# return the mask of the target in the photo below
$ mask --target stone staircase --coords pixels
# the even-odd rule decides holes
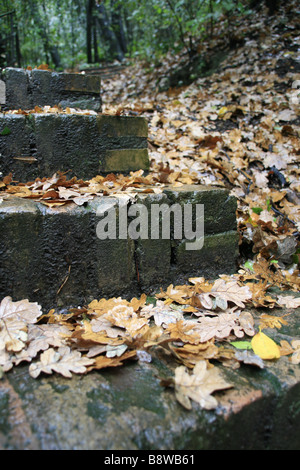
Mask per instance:
[[[114,296],[133,297],[143,292],[150,294],[170,284],[182,283],[192,275],[210,278],[235,271],[238,254],[238,236],[236,220],[236,200],[223,188],[186,186],[165,186],[160,193],[137,193],[136,198],[125,198],[120,194],[92,198],[80,207],[73,203],[56,207],[49,207],[32,199],[13,196],[0,199],[0,300],[9,295],[15,301],[27,298],[32,302],[37,301],[45,309],[83,305],[95,299]],[[59,375],[45,376],[34,379],[28,375],[28,364],[22,364],[5,374],[0,381],[0,449],[33,450],[105,450],[108,457],[128,455],[128,451],[142,450],[146,462],[149,452],[185,455],[185,462],[201,463],[197,450],[284,449],[299,450],[299,403],[300,381],[299,368],[284,357],[262,370],[247,365],[237,370],[223,366],[223,373],[234,388],[218,396],[220,406],[215,410],[205,410],[195,405],[189,412],[176,402],[173,390],[162,387],[161,380],[174,375],[174,365],[168,356],[157,347],[152,352],[152,363],[141,359],[120,367],[113,367],[68,379]],[[37,177],[51,177],[54,171],[68,171],[79,178],[88,178],[107,172],[128,172],[135,169],[148,170],[147,125],[145,119],[101,115],[100,81],[94,77],[8,69],[2,73],[0,84],[0,100],[4,110],[58,105],[76,107],[84,95],[84,109],[89,103],[95,114],[19,113],[3,113],[0,117],[0,170],[4,175],[12,172],[14,180],[26,182]],[[204,229],[191,250],[187,247],[193,242],[183,228],[185,207],[191,208],[193,229],[197,236],[197,224],[200,218]],[[277,332],[277,344],[282,339],[289,340],[299,334],[300,307],[287,325]],[[143,216],[143,237],[133,237],[138,213]],[[117,229],[115,235],[110,230],[107,237],[100,236],[110,224]],[[262,312],[252,311],[256,322]],[[159,233],[152,233],[153,224],[159,227]],[[197,207],[205,208],[199,217]],[[280,309],[278,315],[290,314]]]
[[[128,297],[144,292],[148,293],[172,283],[184,282],[191,275],[204,275],[212,278],[221,273],[235,272],[238,253],[238,237],[236,223],[236,200],[223,189],[195,186],[165,187],[162,194],[147,194],[127,203],[127,210],[136,204],[141,205],[150,213],[153,206],[164,205],[169,209],[170,236],[166,238],[131,239],[127,234],[131,218],[126,219],[126,236],[102,239],[97,236],[97,225],[109,201],[116,214],[116,223],[119,224],[120,197],[97,197],[80,207],[73,203],[63,207],[47,207],[33,200],[11,197],[0,203],[0,254],[2,260],[0,270],[0,297],[10,295],[16,300],[24,298],[39,302],[45,307],[85,304],[96,298],[121,295]],[[39,177],[50,177],[59,170],[86,180],[102,173],[128,173],[135,170],[149,170],[147,143],[148,128],[145,118],[103,115],[99,112],[91,114],[74,114],[33,112],[16,114],[5,112],[0,115],[0,170],[3,176],[12,173],[13,179],[25,183]],[[101,110],[100,78],[92,75],[58,73],[41,70],[6,69],[2,73],[2,103],[5,109],[33,109],[44,106],[77,106],[82,103],[93,110]],[[197,249],[187,250],[183,230],[181,239],[174,239],[174,219],[171,215],[173,205],[183,208],[189,204],[194,212],[198,204],[204,206],[204,245]],[[150,232],[151,219],[145,222]]]

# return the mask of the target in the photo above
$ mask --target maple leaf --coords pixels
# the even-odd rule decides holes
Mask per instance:
[[[208,369],[206,361],[203,360],[198,362],[195,366],[191,375],[184,366],[177,367],[175,370],[175,377],[174,381],[175,385],[175,395],[180,404],[189,410],[193,408],[192,407],[190,399],[200,404],[201,407],[208,410],[214,409],[217,407],[218,403],[217,399],[211,395],[216,391],[227,389],[234,386],[225,381],[216,367]]]
[[[57,351],[51,347],[40,355],[40,361],[30,365],[29,368],[29,373],[33,378],[37,378],[42,372],[49,374],[56,372],[67,378],[72,378],[72,372],[78,374],[84,374],[87,370],[87,366],[93,365],[95,360],[84,357],[82,357],[80,351],[72,351],[68,346],[59,348]]]

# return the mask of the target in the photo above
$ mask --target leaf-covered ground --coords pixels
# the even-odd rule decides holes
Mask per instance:
[[[190,279],[189,285],[171,286],[150,299],[144,295],[139,299],[96,299],[89,305],[60,314],[54,310],[43,312],[40,306],[27,300],[15,302],[7,296],[0,304],[0,373],[4,373],[24,360],[30,363],[29,372],[32,377],[55,372],[64,376],[123,365],[128,360],[151,361],[151,349],[159,347],[168,355],[173,355],[175,367],[173,383],[178,401],[189,410],[190,398],[209,410],[218,404],[212,395],[214,391],[230,387],[218,372],[217,364],[222,363],[228,367],[239,368],[245,363],[261,368],[268,366],[268,362],[287,356],[293,364],[300,364],[300,336],[289,342],[276,343],[261,331],[266,328],[279,328],[287,323],[300,304],[298,293],[300,285],[299,270],[300,259],[299,102],[300,75],[299,70],[297,16],[287,8],[283,14],[271,18],[263,14],[254,20],[253,15],[239,24],[236,30],[238,48],[232,49],[215,74],[205,78],[199,78],[188,86],[159,92],[162,81],[180,63],[180,57],[167,57],[158,67],[139,63],[125,69],[120,75],[103,83],[104,114],[144,115],[149,123],[149,150],[152,165],[148,175],[139,172],[126,176],[121,175],[95,176],[91,181],[84,181],[59,174],[24,184],[16,183],[9,174],[0,181],[1,200],[14,196],[34,198],[52,207],[69,203],[83,204],[96,195],[103,196],[125,191],[132,197],[139,191],[161,191],[164,184],[195,184],[214,185],[228,188],[238,199],[238,228],[240,236],[240,267],[235,275],[221,275],[218,280],[208,280],[201,277]],[[221,24],[219,34],[210,44],[202,43],[201,50],[216,50],[225,39]],[[76,110],[39,109],[34,112],[76,112]],[[272,309],[288,309],[289,315],[272,315]],[[258,322],[254,321],[251,308],[261,311]],[[270,289],[275,287],[282,292],[276,294]]]

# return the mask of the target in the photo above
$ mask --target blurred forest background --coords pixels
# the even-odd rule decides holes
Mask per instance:
[[[281,0],[103,0],[0,0],[0,66],[34,66],[45,63],[55,70],[73,69],[117,61],[122,62],[138,58],[151,62],[159,61],[167,52],[175,54],[182,50],[190,60],[198,53],[203,40],[207,41],[221,35],[224,45],[231,47],[244,38],[236,38],[234,25],[239,18],[254,14],[255,9],[262,3],[267,5],[270,15],[274,14],[279,6]],[[219,28],[219,23],[226,24],[226,28]]]

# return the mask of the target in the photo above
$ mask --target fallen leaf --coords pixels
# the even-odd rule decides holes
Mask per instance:
[[[281,325],[286,325],[289,323],[281,317],[273,316],[265,314],[262,314],[260,318],[260,324],[259,322],[260,329],[269,328],[277,328],[279,329],[283,326]]]
[[[219,339],[226,338],[232,333],[239,338],[243,337],[245,333],[251,336],[255,335],[254,328],[254,322],[252,317],[249,313],[245,316],[240,313],[223,313],[215,317],[206,317],[200,318],[193,329],[193,333],[198,333],[201,342],[209,341],[210,339],[215,338]]]
[[[281,306],[283,306],[287,308],[296,308],[300,307],[300,297],[296,298],[292,296],[285,296],[279,295],[277,298],[277,304]]]
[[[236,280],[231,280],[233,281],[226,282],[222,279],[217,279],[214,283],[212,288],[209,294],[216,298],[220,298],[225,304],[223,309],[226,309],[228,307],[227,303],[229,302],[233,303],[242,308],[245,308],[245,302],[251,299],[252,295],[248,287],[239,285]]]
[[[252,338],[251,343],[252,348],[255,354],[265,360],[280,359],[280,351],[279,347],[273,340],[260,331]]]
[[[237,360],[246,364],[253,365],[260,368],[260,369],[264,369],[265,365],[262,359],[262,358],[248,350],[243,350],[245,351],[238,351],[235,353],[235,357]]]
[[[294,364],[300,364],[300,340],[293,340],[291,343],[292,348],[293,346],[294,351],[291,358],[291,362]]]
[[[52,374],[53,372],[57,372],[67,378],[72,378],[72,372],[76,374],[84,374],[87,370],[87,366],[94,364],[94,360],[82,356],[79,351],[72,351],[68,346],[62,347],[57,350],[50,348],[41,354],[39,361],[29,366],[29,373],[33,378],[37,378],[41,373]]]
[[[125,353],[119,357],[118,356],[114,357],[108,357],[101,355],[94,358],[94,364],[88,367],[88,372],[92,370],[98,370],[109,367],[118,367],[123,365],[123,361],[124,361],[128,359],[134,359],[136,356],[136,351],[133,350],[125,352]]]
[[[203,408],[209,410],[217,408],[218,402],[216,398],[211,395],[216,391],[231,388],[233,385],[225,381],[216,367],[208,369],[206,361],[203,360],[198,362],[195,366],[191,375],[184,366],[177,367],[175,370],[175,394],[177,399],[182,406],[191,411],[192,407],[190,399],[198,403]]]

